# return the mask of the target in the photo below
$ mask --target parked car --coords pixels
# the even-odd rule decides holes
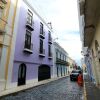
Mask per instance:
[[[70,80],[73,81],[73,80],[77,81],[78,77],[78,75],[83,71],[79,70],[73,70],[70,75]]]

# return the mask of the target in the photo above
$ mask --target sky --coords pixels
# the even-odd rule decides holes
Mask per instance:
[[[59,39],[55,40],[57,42],[64,48],[72,59],[74,59],[80,66],[81,52],[81,44],[79,30],[78,12],[77,9],[77,0],[28,0],[33,6],[33,7],[47,23],[50,22],[52,23],[53,31],[53,38],[57,38]]]

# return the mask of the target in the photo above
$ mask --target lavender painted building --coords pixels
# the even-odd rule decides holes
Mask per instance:
[[[52,72],[53,68],[52,51],[52,39],[51,37],[52,31],[42,18],[41,18],[33,8],[32,5],[31,7],[27,1],[28,0],[21,0],[19,10],[19,15],[16,14],[16,16],[18,16],[17,29],[15,47],[14,56],[12,72],[12,76],[11,83],[14,83],[15,85],[16,86],[23,85],[36,82],[47,79],[52,78],[53,74]]]

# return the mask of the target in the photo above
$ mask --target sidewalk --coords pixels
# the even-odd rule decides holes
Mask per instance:
[[[93,81],[92,83],[89,79],[85,79],[84,82],[84,100],[100,100],[100,89],[96,87],[93,83]]]

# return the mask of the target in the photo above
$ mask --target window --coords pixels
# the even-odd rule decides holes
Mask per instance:
[[[50,43],[52,43],[51,32],[49,30],[48,35],[49,44]]]
[[[61,58],[61,52],[60,54],[60,60]]]
[[[40,39],[40,54],[43,54],[43,41],[44,40]]]
[[[64,54],[63,57],[63,61],[65,61],[64,58]]]
[[[40,38],[45,39],[45,34],[43,26],[43,25],[40,21]]]
[[[31,25],[32,26],[33,13],[29,10],[28,9],[27,19],[27,23]]]
[[[43,25],[44,24],[40,23],[40,34],[43,34]]]
[[[58,58],[58,52],[56,50],[56,58]]]
[[[51,46],[52,45],[48,45],[48,56],[51,57],[52,57]]]
[[[44,35],[43,34],[43,25],[40,21],[40,34]]]
[[[61,54],[61,60],[63,60],[63,54]]]
[[[40,21],[40,38],[45,39],[45,34],[43,25]]]
[[[35,30],[33,28],[33,14],[28,8],[27,19],[26,28],[31,31]]]
[[[27,30],[26,29],[25,41],[25,47],[23,48],[31,49],[31,32]]]
[[[58,50],[58,57],[60,60],[60,52]]]
[[[67,60],[65,55],[65,62]]]

